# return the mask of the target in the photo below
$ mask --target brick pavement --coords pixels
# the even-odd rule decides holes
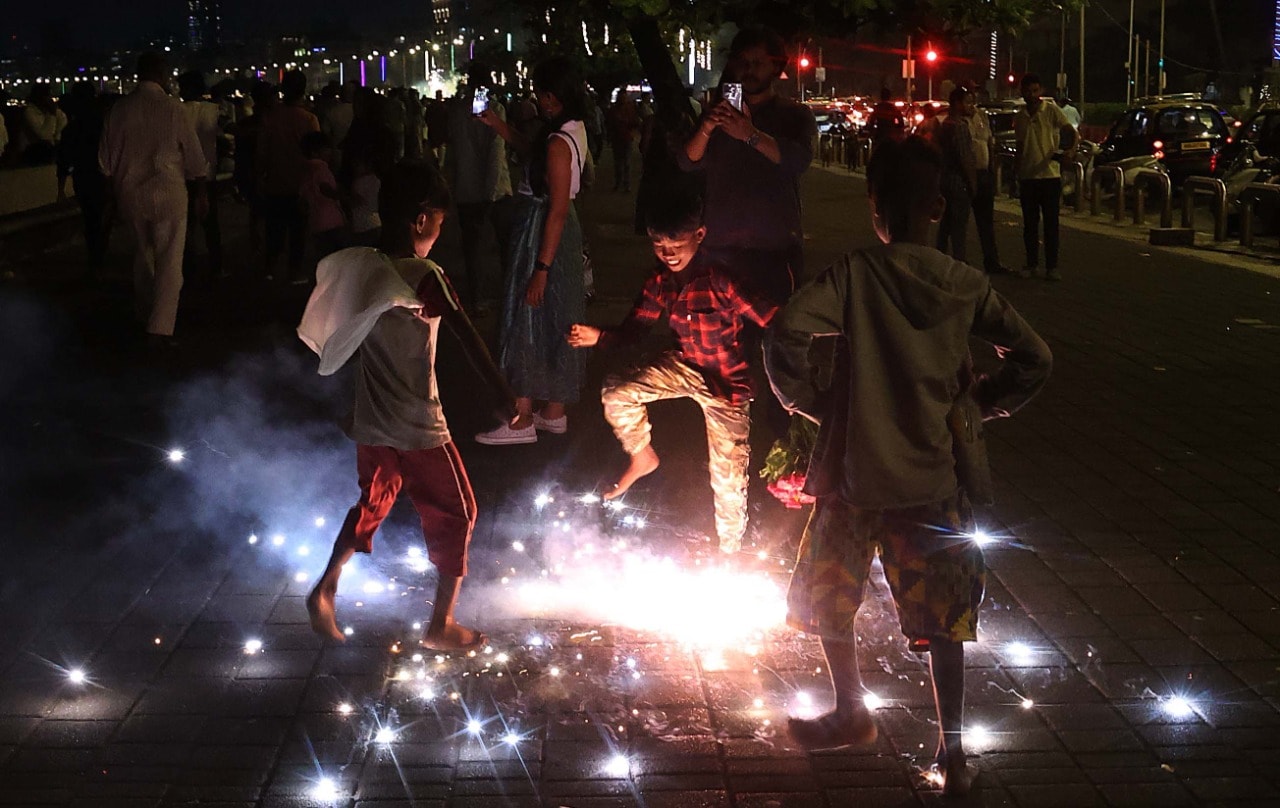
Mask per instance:
[[[199,314],[197,332],[235,346],[167,385],[129,359],[31,340],[24,355],[58,360],[15,364],[0,380],[19,408],[21,430],[5,439],[12,553],[0,598],[12,627],[0,641],[0,805],[200,805],[489,806],[899,806],[940,801],[921,775],[935,737],[924,661],[908,654],[883,600],[870,604],[859,621],[867,686],[884,701],[874,748],[810,756],[789,747],[778,726],[788,713],[824,708],[828,697],[816,643],[776,627],[776,600],[801,521],[753,490],[753,545],[725,583],[700,537],[711,527],[696,414],[675,404],[655,407],[655,443],[666,464],[615,514],[573,501],[620,460],[591,396],[574,410],[567,438],[498,452],[463,443],[483,509],[462,616],[485,624],[493,649],[472,659],[413,658],[413,625],[426,615],[412,516],[399,510],[373,556],[344,578],[339,617],[353,631],[344,647],[325,647],[308,632],[301,600],[352,493],[349,450],[330,424],[338,384],[317,381],[283,328]],[[1002,279],[998,282],[1056,350],[1052,384],[1022,415],[989,428],[999,503],[983,515],[991,575],[979,642],[970,649],[968,727],[981,787],[972,804],[1028,806],[1280,804],[1280,611],[1280,440],[1276,419],[1278,282],[1258,274],[1095,234],[1066,231],[1061,285]],[[625,198],[598,191],[588,213],[601,296],[592,313],[602,322],[620,316],[646,262],[627,233]],[[820,266],[869,233],[861,180],[814,170],[805,185],[810,267]],[[46,300],[82,312],[83,299],[12,285],[0,291],[7,315],[50,328]],[[719,637],[688,627],[701,643],[681,644],[671,604],[684,599],[692,616],[728,615]],[[444,367],[447,410],[460,435],[475,426],[456,368]],[[1000,228],[1007,264],[1017,259],[1018,228],[1007,218]],[[166,459],[171,444],[187,450],[181,464]],[[557,482],[556,502],[534,503]],[[326,777],[336,798],[317,796]],[[81,665],[87,682],[67,679]]]

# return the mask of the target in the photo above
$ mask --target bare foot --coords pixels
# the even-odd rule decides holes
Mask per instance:
[[[957,764],[947,766],[944,777],[943,795],[947,797],[967,797],[971,791],[974,774],[967,766],[966,762],[962,760]]]
[[[461,625],[455,622],[449,622],[440,627],[428,626],[421,640],[421,645],[425,648],[435,651],[462,652],[476,650],[485,646],[488,642],[488,637],[482,632]]]
[[[314,632],[323,637],[329,638],[339,642],[344,642],[345,638],[341,631],[337,628],[334,603],[336,588],[321,582],[311,592],[306,601],[311,626]]]
[[[878,736],[878,730],[868,710],[861,709],[848,716],[842,716],[833,711],[811,720],[789,718],[788,729],[793,740],[803,748],[810,751],[833,749],[857,745],[865,745],[874,742]]]
[[[621,496],[636,482],[659,468],[660,460],[650,444],[632,456],[628,467],[611,490],[603,494],[604,499],[611,500]]]
[[[940,748],[935,759],[934,770],[942,776],[942,792],[945,797],[965,798],[971,791],[975,773],[967,767],[967,755],[959,754],[954,759],[946,753],[945,749]]]

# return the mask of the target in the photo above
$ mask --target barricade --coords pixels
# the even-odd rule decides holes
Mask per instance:
[[[1068,170],[1073,174],[1075,185],[1075,198],[1074,205],[1076,213],[1084,213],[1086,193],[1085,180],[1085,172],[1084,165],[1078,162],[1063,163],[1064,170]]]
[[[1256,183],[1249,183],[1240,193],[1238,198],[1240,206],[1240,243],[1244,248],[1252,247],[1254,239],[1254,220],[1256,203],[1265,198],[1269,198],[1273,201],[1280,201],[1280,185],[1275,185]]]
[[[1095,166],[1090,183],[1090,213],[1095,216],[1099,214],[1101,201],[1101,180],[1108,176],[1113,176],[1115,183],[1115,208],[1113,216],[1115,222],[1122,222],[1124,215],[1125,182],[1123,170],[1117,166]]]
[[[1213,197],[1211,210],[1214,220],[1213,238],[1215,242],[1222,242],[1227,240],[1227,193],[1225,183],[1220,179],[1194,176],[1186,179],[1182,187],[1182,206],[1181,227],[1194,229],[1194,204],[1196,194],[1209,194]]]
[[[1154,185],[1159,193],[1161,205],[1160,228],[1171,228],[1173,220],[1172,211],[1172,188],[1170,178],[1166,173],[1151,168],[1140,168],[1137,172],[1133,185],[1135,192],[1133,215],[1134,225],[1145,225],[1145,212],[1146,190],[1143,186]]]

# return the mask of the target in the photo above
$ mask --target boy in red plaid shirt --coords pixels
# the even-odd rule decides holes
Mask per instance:
[[[715,500],[715,522],[721,551],[734,552],[740,549],[747,522],[747,480],[752,382],[742,333],[746,320],[766,327],[778,307],[746,288],[724,268],[708,261],[698,250],[706,234],[700,198],[685,195],[652,206],[646,222],[658,265],[654,274],[647,280],[630,314],[619,327],[602,329],[579,323],[572,326],[567,340],[574,348],[638,341],[665,312],[679,345],[647,364],[607,378],[602,393],[605,416],[630,459],[630,464],[605,498],[615,499],[660,465],[651,443],[646,403],[663,399],[691,398],[702,408],[707,430],[710,480]]]

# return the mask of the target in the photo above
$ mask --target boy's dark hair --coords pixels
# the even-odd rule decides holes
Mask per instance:
[[[965,86],[961,85],[953,89],[949,96],[949,104],[951,108],[955,108],[973,93]]]
[[[380,188],[378,209],[384,228],[399,228],[411,223],[422,213],[428,210],[448,210],[452,200],[448,184],[439,170],[432,163],[422,160],[403,160],[395,165],[383,180]]]
[[[300,149],[304,156],[310,157],[322,150],[328,148],[329,144],[328,139],[324,133],[315,131],[306,133],[300,140]]]
[[[770,58],[774,61],[776,73],[780,74],[784,68],[788,59],[785,41],[776,31],[762,26],[752,26],[741,30],[734,38],[730,46],[729,59],[731,60],[749,49],[756,47],[763,47]]]
[[[704,225],[704,210],[703,201],[695,192],[681,192],[677,191],[666,194],[651,200],[645,213],[645,225],[650,234],[657,236],[674,237],[694,232]]]
[[[1024,91],[1033,85],[1039,84],[1042,85],[1041,79],[1037,74],[1031,73],[1026,73],[1022,78],[1020,87]]]
[[[943,159],[939,149],[924,138],[913,135],[899,142],[885,141],[876,148],[867,169],[868,193],[876,198],[876,211],[886,223],[890,234],[896,236],[907,231],[913,218],[930,209],[941,194],[941,178],[943,171]]]

